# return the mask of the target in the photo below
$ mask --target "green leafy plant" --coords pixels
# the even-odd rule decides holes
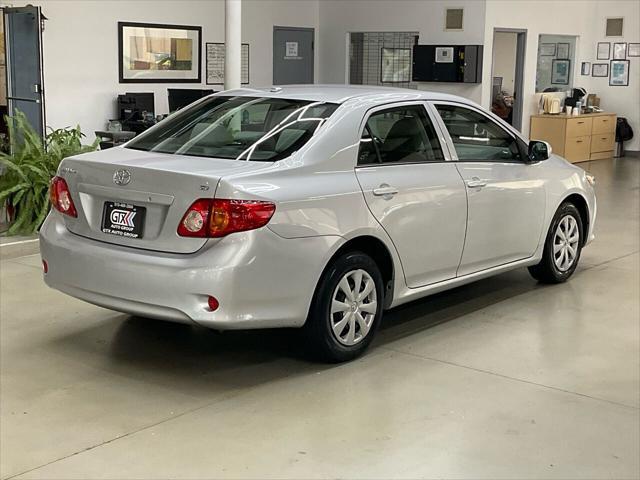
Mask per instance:
[[[79,126],[75,128],[52,129],[46,134],[44,142],[31,126],[22,112],[18,112],[12,117],[5,117],[8,128],[10,153],[0,152],[0,166],[4,169],[0,178],[0,204],[4,203],[14,219],[6,235],[31,234],[36,232],[44,220],[50,208],[48,192],[50,180],[56,173],[60,162],[66,157],[95,150],[98,145],[99,139],[92,145],[82,145],[83,135]]]

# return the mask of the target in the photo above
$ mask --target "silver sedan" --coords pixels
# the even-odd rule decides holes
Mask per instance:
[[[592,239],[596,209],[592,177],[551,152],[546,142],[527,141],[516,130],[468,100],[454,96],[414,90],[336,86],[293,86],[229,91],[212,95],[174,114],[124,146],[64,159],[50,189],[53,208],[40,232],[45,282],[51,287],[94,304],[127,313],[219,329],[301,327],[311,350],[329,361],[345,361],[359,355],[371,341],[385,310],[424,296],[523,266],[540,282],[558,283],[567,280],[576,269],[582,248]]]

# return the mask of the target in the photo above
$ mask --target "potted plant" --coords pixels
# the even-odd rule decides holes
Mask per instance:
[[[5,117],[9,133],[10,153],[0,151],[0,205],[5,202],[11,223],[6,235],[33,234],[38,230],[50,208],[48,193],[50,180],[56,173],[62,159],[69,156],[95,150],[98,144],[98,139],[91,145],[83,145],[81,141],[83,136],[79,126],[75,128],[50,129],[43,140],[30,125],[22,112],[18,112],[12,117]]]

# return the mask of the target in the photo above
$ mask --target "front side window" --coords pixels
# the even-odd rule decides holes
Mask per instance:
[[[134,139],[128,144],[127,148],[163,153],[232,159],[267,161],[274,161],[287,157],[300,148],[312,137],[319,125],[329,117],[337,108],[337,104],[275,98],[253,97],[231,97],[218,96],[209,98],[171,116],[156,128]]]
[[[439,103],[436,107],[450,135],[458,157],[459,161],[522,161],[522,155],[517,141],[501,127],[484,115],[467,108]]]
[[[442,161],[444,157],[433,126],[422,105],[395,107],[373,113],[368,119],[360,141],[358,160],[359,165],[382,163],[408,163]]]

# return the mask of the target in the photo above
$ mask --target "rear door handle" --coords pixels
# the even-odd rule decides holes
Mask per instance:
[[[382,196],[386,198],[390,198],[398,193],[398,189],[387,184],[383,182],[379,187],[372,190],[373,196]]]
[[[479,178],[480,177],[474,177],[470,180],[467,180],[466,183],[469,188],[479,188],[483,187],[487,185],[487,181]]]

